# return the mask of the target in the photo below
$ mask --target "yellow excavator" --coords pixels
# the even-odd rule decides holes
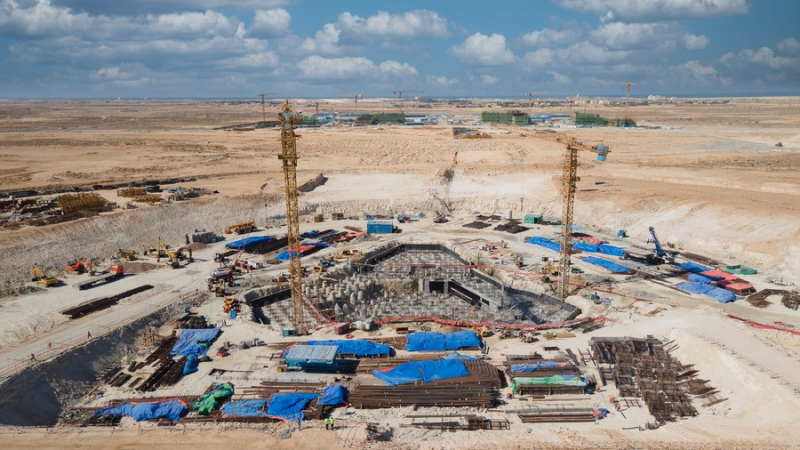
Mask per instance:
[[[173,268],[178,268],[180,265],[176,252],[169,250],[165,243],[164,243],[159,236],[157,242],[160,250],[163,250],[164,254],[168,260],[168,264]],[[159,255],[157,258],[157,262],[160,262],[161,257],[159,251]]]
[[[31,270],[32,276],[31,281],[36,282],[41,285],[45,287],[51,287],[57,285],[59,281],[57,278],[49,276],[44,270],[34,265]]]

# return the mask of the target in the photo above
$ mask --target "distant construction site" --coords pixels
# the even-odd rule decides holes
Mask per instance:
[[[41,122],[25,122],[25,132],[1,134],[0,205],[0,440],[31,449],[38,440],[113,439],[120,446],[175,440],[187,434],[240,443],[267,439],[276,448],[796,448],[800,373],[800,231],[797,227],[800,107],[795,99],[632,99],[628,82],[625,98],[585,98],[445,99],[414,97],[364,98],[359,93],[328,100],[215,102],[142,102],[154,111],[144,119],[134,103],[87,102],[71,112],[86,118],[76,132],[58,107],[43,103]],[[109,131],[92,122],[100,113],[139,125]],[[24,127],[7,114],[0,119],[2,130]],[[15,156],[31,145],[41,149],[25,160]],[[6,102],[0,111],[29,107],[25,102]],[[750,122],[753,107],[771,125]]]

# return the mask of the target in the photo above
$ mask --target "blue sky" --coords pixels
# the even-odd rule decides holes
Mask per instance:
[[[0,0],[0,98],[249,98],[266,91],[281,97],[330,97],[359,92],[368,97],[393,95],[391,90],[406,89],[425,96],[523,96],[528,91],[543,92],[542,96],[624,94],[623,82],[640,83],[632,91],[636,95],[800,94],[800,0],[641,0],[415,1],[392,2],[343,0]]]

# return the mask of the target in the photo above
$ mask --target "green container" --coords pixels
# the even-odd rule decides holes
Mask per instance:
[[[523,221],[523,223],[528,224],[542,224],[543,215],[525,215]]]
[[[297,330],[293,328],[284,328],[282,331],[283,338],[284,337],[297,336]]]

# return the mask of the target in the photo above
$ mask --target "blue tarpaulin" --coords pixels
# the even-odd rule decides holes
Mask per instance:
[[[339,405],[345,402],[348,394],[347,389],[343,386],[339,384],[336,384],[327,386],[323,389],[323,393],[321,399],[316,403],[319,405]]]
[[[375,370],[373,373],[379,379],[392,386],[410,383],[421,380],[425,383],[436,380],[462,377],[468,375],[469,373],[462,361],[457,359],[444,359],[442,360],[414,361],[401,364],[388,371]]]
[[[199,362],[197,356],[191,353],[187,358],[182,374],[184,376],[198,371]]]
[[[183,329],[177,341],[173,347],[171,353],[173,356],[178,355],[183,356],[196,355],[198,356],[205,355],[208,347],[199,343],[204,342],[211,342],[217,337],[220,332],[220,328],[210,328],[208,329]]]
[[[429,332],[413,333],[407,335],[408,342],[406,346],[406,351],[438,351],[457,350],[461,348],[472,347],[480,347],[480,341],[475,333],[471,331],[462,330],[456,332],[445,334]]]
[[[699,273],[711,270],[710,268],[701,265],[693,262],[685,262],[680,264],[676,264],[675,267],[686,271],[695,273]]]
[[[322,341],[310,341],[305,344],[310,345],[316,345],[337,346],[337,354],[354,354],[357,356],[366,356],[389,355],[392,349],[389,345],[381,344],[377,344],[369,341],[361,340],[326,340]]]
[[[573,245],[574,250],[575,249],[580,250],[585,252],[594,253],[598,252],[598,245],[587,243],[580,242]]]
[[[115,416],[117,415],[133,417],[136,421],[143,421],[151,419],[169,419],[173,421],[178,421],[186,415],[188,411],[186,404],[182,401],[178,399],[167,400],[167,401],[151,403],[126,403],[114,407],[101,409],[94,413],[95,416]]]
[[[558,243],[542,237],[538,237],[534,237],[528,238],[525,242],[532,244],[541,246],[547,248],[556,252],[560,252],[560,244]]]
[[[238,250],[245,249],[250,246],[252,246],[263,243],[270,242],[275,240],[275,238],[268,236],[251,236],[243,239],[237,240],[224,245],[228,248]]]
[[[599,257],[584,257],[580,259],[588,263],[606,268],[613,273],[627,273],[632,270],[628,267],[617,264]]]
[[[268,415],[291,421],[297,421],[305,419],[302,411],[310,401],[319,397],[319,394],[311,393],[288,393],[286,394],[275,394],[270,397],[268,404],[269,404],[267,412]]]
[[[480,358],[463,355],[459,353],[455,352],[452,352],[447,354],[442,358],[445,359],[457,359],[463,361],[478,361],[481,359]]]
[[[716,301],[722,303],[734,301],[738,298],[731,292],[723,289],[699,282],[684,282],[676,285],[675,287],[685,292],[698,295],[703,294]]]
[[[543,361],[543,362],[532,364],[514,364],[510,366],[511,372],[533,372],[539,369],[545,368],[549,368],[570,367],[571,363],[568,362],[560,363],[553,361]]]
[[[245,400],[228,402],[220,409],[224,417],[260,417],[267,416],[266,409],[267,401],[263,399],[257,399],[253,400]]]
[[[703,275],[695,273],[690,273],[688,276],[688,280],[691,282],[696,282],[704,284],[710,284],[712,280],[712,279]]]
[[[621,257],[625,255],[622,248],[607,244],[603,244],[598,246],[598,251],[601,253],[613,256],[617,256]]]
[[[681,282],[683,283],[678,283],[675,287],[680,290],[691,294],[695,294],[699,295],[703,294],[715,288],[707,284],[696,282]]]
[[[727,290],[720,288],[715,287],[711,290],[705,293],[705,295],[716,301],[720,303],[726,303],[731,302],[736,300],[737,298],[735,294]]]

